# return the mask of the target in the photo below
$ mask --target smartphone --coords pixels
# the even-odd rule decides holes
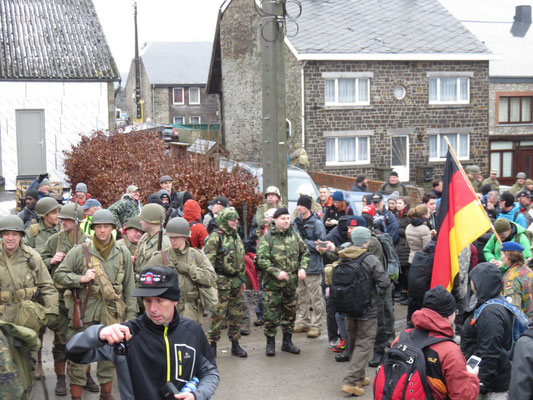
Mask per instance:
[[[473,369],[478,366],[482,359],[474,355],[472,355],[468,360],[466,364],[468,366],[472,368]]]
[[[327,243],[326,241],[322,241],[318,240],[317,243],[317,247],[322,249],[326,249],[327,247]]]

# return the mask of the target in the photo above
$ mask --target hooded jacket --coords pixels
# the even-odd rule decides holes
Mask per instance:
[[[516,241],[521,244],[524,248],[523,253],[524,259],[528,259],[532,256],[531,251],[531,245],[525,233],[525,229],[519,225],[513,222],[510,222],[511,226],[511,232],[507,238],[502,242],[512,241]],[[484,259],[488,262],[494,259],[501,261],[501,247],[499,243],[494,234],[490,238],[486,244],[483,249]],[[502,267],[503,273],[508,267]]]
[[[410,218],[410,224],[406,227],[405,232],[405,236],[410,249],[408,261],[410,263],[412,263],[416,252],[423,250],[426,245],[431,241],[431,233],[429,227],[425,223],[428,219],[418,218]]]
[[[429,349],[424,351],[426,358],[426,370],[429,386],[435,400],[447,399],[454,400],[476,400],[479,392],[479,380],[475,374],[468,373],[466,369],[466,360],[459,347],[455,342],[446,340],[429,346]],[[429,336],[454,338],[454,332],[452,326],[447,322],[445,318],[433,310],[427,308],[423,308],[414,312],[412,316],[412,321],[416,329],[425,331],[429,331]],[[431,361],[437,359],[436,363]]]
[[[406,209],[402,211],[401,216],[398,214],[399,228],[398,232],[399,238],[398,242],[395,246],[395,248],[399,258],[401,266],[409,266],[409,259],[410,249],[406,237],[406,229],[409,224],[409,219],[407,215],[408,213],[409,207],[406,207]]]
[[[533,328],[530,326],[529,330],[525,332],[516,343],[514,350],[511,378],[509,390],[509,399],[514,400],[530,400],[533,396],[533,376],[530,371],[533,371]]]
[[[504,392],[508,390],[511,372],[510,354],[512,345],[513,314],[501,305],[492,304],[485,307],[477,319],[473,321],[473,312],[465,320],[461,334],[461,348],[466,358],[475,355],[482,359],[479,367],[480,393],[484,394],[490,392]],[[487,301],[500,295],[503,287],[501,274],[498,268],[493,264],[485,262],[477,265],[469,275],[474,286],[477,299],[475,309]]]
[[[189,223],[190,227],[190,236],[189,240],[191,247],[202,249],[205,239],[208,235],[207,229],[205,227],[201,222],[201,209],[198,203],[194,200],[187,200],[183,208],[183,218]]]
[[[313,214],[305,220],[300,216],[294,221],[294,229],[302,238],[307,246],[310,256],[309,265],[306,273],[312,275],[320,274],[323,272],[324,266],[322,258],[316,249],[315,240],[324,240],[326,236],[326,233],[324,225],[320,219]]]
[[[504,212],[502,209],[498,217],[499,218],[505,218],[509,220],[510,222],[514,222],[516,223],[525,229],[527,229],[527,222],[525,217],[520,212],[520,208],[519,203],[515,202],[513,205],[513,207],[510,211]]]

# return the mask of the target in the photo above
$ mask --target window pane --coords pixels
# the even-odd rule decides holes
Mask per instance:
[[[440,101],[457,101],[457,78],[440,78]]]
[[[459,146],[459,151],[458,156],[461,157],[468,157],[468,134],[460,134],[459,137],[460,141]]]
[[[361,102],[368,102],[368,96],[369,80],[367,79],[359,79],[358,83],[359,85],[359,91],[358,101]]]
[[[508,177],[512,176],[512,152],[504,152],[503,155],[502,176],[504,177]]]
[[[468,100],[468,89],[469,79],[467,78],[460,78],[460,100]]]
[[[184,117],[174,117],[174,124],[184,124]]]
[[[511,97],[510,100],[510,122],[519,122],[520,120],[520,98],[518,97]]]
[[[325,83],[325,100],[327,103],[331,103],[335,102],[335,81],[333,80],[326,80]]]
[[[511,142],[491,142],[490,147],[491,150],[511,150],[513,147],[513,143]]]
[[[358,154],[357,161],[367,161],[369,160],[368,153],[368,142],[369,138],[367,137],[359,137],[358,140]]]
[[[355,79],[339,79],[338,81],[339,99],[339,103],[355,103]]]
[[[498,117],[499,122],[507,122],[509,121],[508,108],[509,102],[509,98],[504,97],[500,97],[499,102],[499,119]]]
[[[447,134],[445,135],[439,135],[440,140],[440,152],[439,157],[441,158],[445,158],[447,153],[448,147],[447,143],[445,142],[444,138],[447,137],[450,143],[452,148],[456,154],[458,154],[457,147],[457,134]]]
[[[183,103],[183,89],[181,88],[176,88],[173,90],[174,98],[174,103]]]
[[[437,148],[437,140],[438,136],[436,135],[430,135],[429,138],[429,157],[432,158],[436,158],[438,157]]]
[[[197,88],[190,88],[189,91],[189,103],[193,104],[194,103],[198,103],[200,102],[199,93],[199,89]]]
[[[437,99],[437,79],[430,79],[429,82],[429,100],[432,101],[436,101]]]
[[[326,162],[334,162],[336,161],[335,152],[335,140],[336,139],[332,138],[330,139],[326,139]]]
[[[341,162],[356,161],[355,152],[355,142],[356,138],[338,138],[338,148],[339,154],[338,161]]]
[[[190,123],[193,124],[200,124],[200,117],[198,116],[192,116],[194,117],[190,117]]]
[[[522,100],[522,122],[531,122],[531,97],[523,97]]]
[[[501,171],[500,166],[500,153],[491,153],[490,164],[490,168],[498,171],[498,176],[501,176],[500,171]]]

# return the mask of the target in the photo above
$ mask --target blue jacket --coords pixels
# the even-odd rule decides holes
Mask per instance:
[[[315,241],[320,240],[324,241],[326,236],[325,226],[319,218],[314,213],[307,220],[303,220],[301,216],[297,217],[294,222],[294,229],[302,238],[306,244],[310,253],[310,259],[307,274],[313,275],[314,274],[321,274],[324,269],[323,259],[316,249]]]
[[[499,215],[498,214],[498,219],[501,218],[505,218],[512,222],[514,222],[521,226],[525,229],[527,229],[527,225],[526,218],[520,212],[520,208],[519,203],[515,202],[512,209],[510,211],[506,212],[501,211]]]
[[[384,222],[385,226],[385,233],[390,234],[392,238],[395,245],[399,242],[399,229],[400,227],[399,222],[393,213],[384,207],[381,212],[376,210],[376,214],[373,220],[380,219]]]

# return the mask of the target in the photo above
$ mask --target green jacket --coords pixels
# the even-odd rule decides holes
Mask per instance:
[[[117,229],[121,228],[129,218],[139,215],[141,210],[142,206],[140,202],[134,199],[128,194],[124,194],[120,200],[109,206],[108,210],[112,212],[115,216]]]
[[[135,286],[133,269],[129,252],[125,247],[115,243],[105,262],[91,241],[87,248],[92,259],[93,255],[100,262],[116,292],[126,304],[125,315],[121,316],[122,320],[136,318],[138,309],[136,298],[131,296]],[[87,262],[82,245],[75,245],[66,256],[55,272],[54,281],[70,289],[79,289],[80,300],[85,301],[88,283],[81,285],[80,280],[87,270]],[[83,321],[86,324],[100,322],[104,307],[114,308],[114,304],[104,300],[100,286],[99,278],[96,278],[93,284]],[[73,321],[73,302],[69,306],[69,320]]]
[[[486,184],[491,185],[491,190],[494,191],[499,191],[499,187],[500,185],[498,180],[494,178],[489,177],[484,180],[483,179],[482,186],[488,185]]]
[[[512,226],[516,227],[516,234],[506,241],[516,241],[521,244],[524,248],[523,255],[525,260],[531,257],[531,245],[525,233],[525,229],[519,225],[513,222],[510,222]],[[493,259],[501,261],[501,247],[498,241],[493,234],[486,244],[483,249],[484,256],[486,261],[489,262]],[[502,267],[502,272],[506,271],[507,267]]]
[[[135,263],[135,273],[138,274],[141,272],[158,249],[159,232],[151,236],[147,233],[144,234],[139,241],[137,248],[137,255]],[[169,238],[163,233],[162,244],[162,248],[172,247]]]
[[[521,185],[516,182],[511,186],[511,187],[509,190],[512,194],[516,196],[519,192],[525,189],[525,183],[522,185]]]
[[[307,270],[309,262],[309,251],[306,244],[299,235],[295,232],[291,226],[285,231],[277,230],[273,221],[269,225],[269,232],[264,235],[260,240],[257,249],[257,263],[260,270],[263,271],[263,287],[272,290],[278,288],[291,287],[295,287],[297,280],[297,274],[300,269]],[[277,279],[278,274],[282,271],[288,272],[290,280],[286,281],[281,281]]]
[[[196,248],[192,248],[188,245],[182,252],[167,246],[164,250],[167,256],[168,265],[173,267],[178,274],[178,279],[181,296],[178,306],[178,310],[181,316],[201,322],[201,311],[205,306],[202,302],[200,288],[213,288],[217,279],[217,275],[213,267],[204,253]],[[161,252],[157,251],[147,264],[146,267],[160,265],[165,265]]]
[[[42,219],[41,219],[39,223],[31,225],[26,229],[24,238],[22,242],[27,245],[33,248],[40,254],[44,248],[47,241],[49,237],[58,232],[58,226],[46,227]]]
[[[41,256],[44,262],[51,274],[53,269],[57,268],[59,264],[52,266],[50,263],[51,260],[57,252],[62,252],[66,254],[72,249],[73,245],[70,240],[69,236],[65,231],[61,231],[55,233],[49,237],[41,253]],[[86,241],[91,239],[91,236],[83,232],[80,227],[78,234],[78,244]]]
[[[137,249],[137,245],[136,245],[129,241],[127,237],[123,235],[122,239],[118,240],[117,243],[118,244],[123,245],[127,247],[131,255],[134,255]]]

